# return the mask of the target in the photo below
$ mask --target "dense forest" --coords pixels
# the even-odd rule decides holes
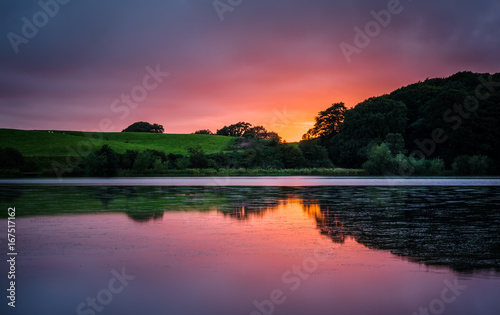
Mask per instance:
[[[304,135],[303,139],[320,145],[328,150],[330,158],[335,165],[352,168],[362,167],[372,174],[405,175],[430,173],[435,174],[443,170],[451,170],[460,175],[499,174],[500,136],[500,74],[491,75],[468,72],[460,72],[450,77],[441,79],[430,79],[403,87],[389,94],[371,98],[347,110],[341,102],[318,114],[315,126]]]
[[[117,176],[180,174],[189,169],[189,174],[219,175],[224,174],[271,174],[277,170],[309,169],[311,175],[333,175],[327,170],[340,169],[364,169],[360,174],[395,176],[426,175],[491,175],[500,173],[500,74],[481,74],[469,72],[461,72],[446,78],[430,79],[403,87],[385,95],[368,99],[348,110],[343,103],[336,103],[317,114],[314,127],[307,132],[299,143],[283,143],[279,135],[260,126],[253,126],[247,122],[240,122],[221,128],[214,133],[207,129],[193,132],[207,137],[226,136],[236,140],[218,152],[208,152],[200,145],[188,146],[186,154],[177,154],[150,149],[144,150],[127,150],[119,154],[107,144],[80,158],[66,169],[40,170],[43,166],[37,164],[38,160],[25,157],[15,148],[0,148],[0,172],[4,175],[17,175],[27,172],[31,174],[50,175],[56,173],[72,176]],[[164,133],[163,125],[138,122],[126,128],[123,132]],[[210,170],[201,172],[192,170]]]

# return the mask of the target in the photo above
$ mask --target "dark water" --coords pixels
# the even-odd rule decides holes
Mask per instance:
[[[0,233],[0,251],[7,254],[7,207],[16,207],[16,308],[7,307],[7,297],[0,305],[1,314],[327,314],[464,314],[499,314],[500,305],[500,187],[496,186],[370,186],[274,187],[102,186],[0,186],[0,224],[5,230]],[[7,289],[8,266],[4,258],[0,268],[2,288]]]

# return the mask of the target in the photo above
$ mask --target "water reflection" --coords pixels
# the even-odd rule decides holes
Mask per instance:
[[[318,227],[323,235],[327,235],[336,243],[343,243],[346,236],[352,236],[360,243],[375,249],[389,250],[396,255],[407,257],[412,261],[423,263],[427,265],[446,265],[458,271],[468,271],[491,268],[500,271],[500,192],[497,187],[465,188],[441,187],[428,188],[420,187],[401,187],[395,188],[383,187],[339,187],[307,191],[304,208],[309,213],[311,200],[315,200],[319,205],[320,211],[314,211]]]
[[[31,186],[23,187],[0,187],[0,203],[2,207],[16,206],[18,216],[49,215],[113,212],[124,213],[135,222],[144,223],[163,219],[164,213],[172,211],[197,211],[201,212],[216,211],[229,218],[242,221],[252,218],[261,219],[275,211],[281,205],[291,200],[299,201],[305,215],[315,221],[319,233],[331,239],[334,243],[343,244],[348,236],[372,249],[386,250],[415,262],[433,266],[440,265],[464,272],[492,268],[500,272],[500,187],[494,187],[189,187],[114,187],[70,187]],[[1,212],[0,216],[5,219],[6,213]]]

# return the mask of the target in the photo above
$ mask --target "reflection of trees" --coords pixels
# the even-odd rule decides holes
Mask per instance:
[[[13,202],[19,198],[23,193],[23,188],[19,186],[5,185],[0,185],[0,202],[8,204]],[[12,207],[11,203],[8,207]]]
[[[319,205],[317,200],[312,203],[309,201],[303,200],[303,209],[308,215],[310,217],[316,220],[317,226],[321,234],[329,237],[336,243],[344,244],[345,240],[345,234],[343,222],[340,221],[337,214],[331,210],[329,206],[323,206]]]
[[[407,257],[411,260],[431,265],[446,265],[461,271],[488,268],[500,269],[500,187],[480,188],[432,187],[332,187],[328,188],[309,190],[304,199],[304,210],[308,213],[314,212],[314,217],[322,234],[328,235],[335,242],[342,242],[346,236],[352,236],[359,242],[371,248],[389,250],[395,254]],[[319,203],[319,209],[311,210],[312,206],[307,203]]]
[[[164,211],[195,211],[202,212],[216,210],[231,219],[240,220],[263,217],[288,202],[299,200],[305,213],[314,220],[320,233],[330,238],[337,243],[343,243],[349,236],[370,248],[388,250],[397,255],[406,257],[411,260],[429,265],[445,265],[457,270],[470,270],[486,268],[500,269],[500,187],[305,187],[299,188],[283,187],[114,187],[46,186],[1,187],[0,201],[4,204],[14,196],[18,208],[24,210],[17,212],[17,216],[40,215],[56,215],[64,213],[89,213],[112,212],[123,213],[136,222],[145,222],[162,219]]]
[[[128,216],[128,217],[137,222],[147,222],[151,220],[155,221],[163,219],[164,211],[159,211],[157,212],[150,212],[152,213],[146,212],[126,212]]]
[[[227,203],[221,207],[218,208],[218,211],[229,217],[239,220],[246,220],[252,217],[262,218],[267,213],[270,211],[274,211],[280,203],[292,191],[286,187],[219,187],[215,189],[220,193],[223,193]]]

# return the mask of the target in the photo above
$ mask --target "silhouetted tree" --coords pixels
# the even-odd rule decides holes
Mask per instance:
[[[340,129],[340,125],[344,119],[344,114],[346,110],[344,103],[336,103],[331,106],[325,110],[319,112],[315,119],[315,124],[313,128],[309,130],[304,136],[303,134],[303,140],[306,140],[323,137],[330,138],[339,133]]]
[[[105,144],[98,150],[91,153],[85,158],[84,163],[85,170],[87,176],[110,177],[117,175],[119,164],[119,157],[109,146]]]
[[[11,148],[7,147],[9,148],[0,148],[0,168],[13,169],[21,169],[25,164],[25,160],[22,154],[17,149]]]
[[[301,150],[297,147],[291,144],[281,144],[278,149],[279,149],[280,156],[285,168],[296,168],[303,167],[305,163],[305,159]]]
[[[247,122],[238,122],[238,123],[230,125],[231,126],[225,126],[217,131],[217,135],[240,137],[244,135],[251,127],[251,124]]]
[[[202,134],[213,135],[213,133],[208,129],[202,129],[204,130],[199,130],[194,132],[194,134]]]
[[[155,123],[151,124],[147,122],[141,122],[143,121],[139,122],[136,122],[132,124],[123,130],[121,131],[124,132],[142,132],[159,133],[163,133],[165,128],[161,125]]]
[[[194,168],[207,168],[211,166],[209,160],[207,156],[202,149],[201,146],[197,145],[199,146],[189,147],[187,148],[189,155],[190,166]]]

